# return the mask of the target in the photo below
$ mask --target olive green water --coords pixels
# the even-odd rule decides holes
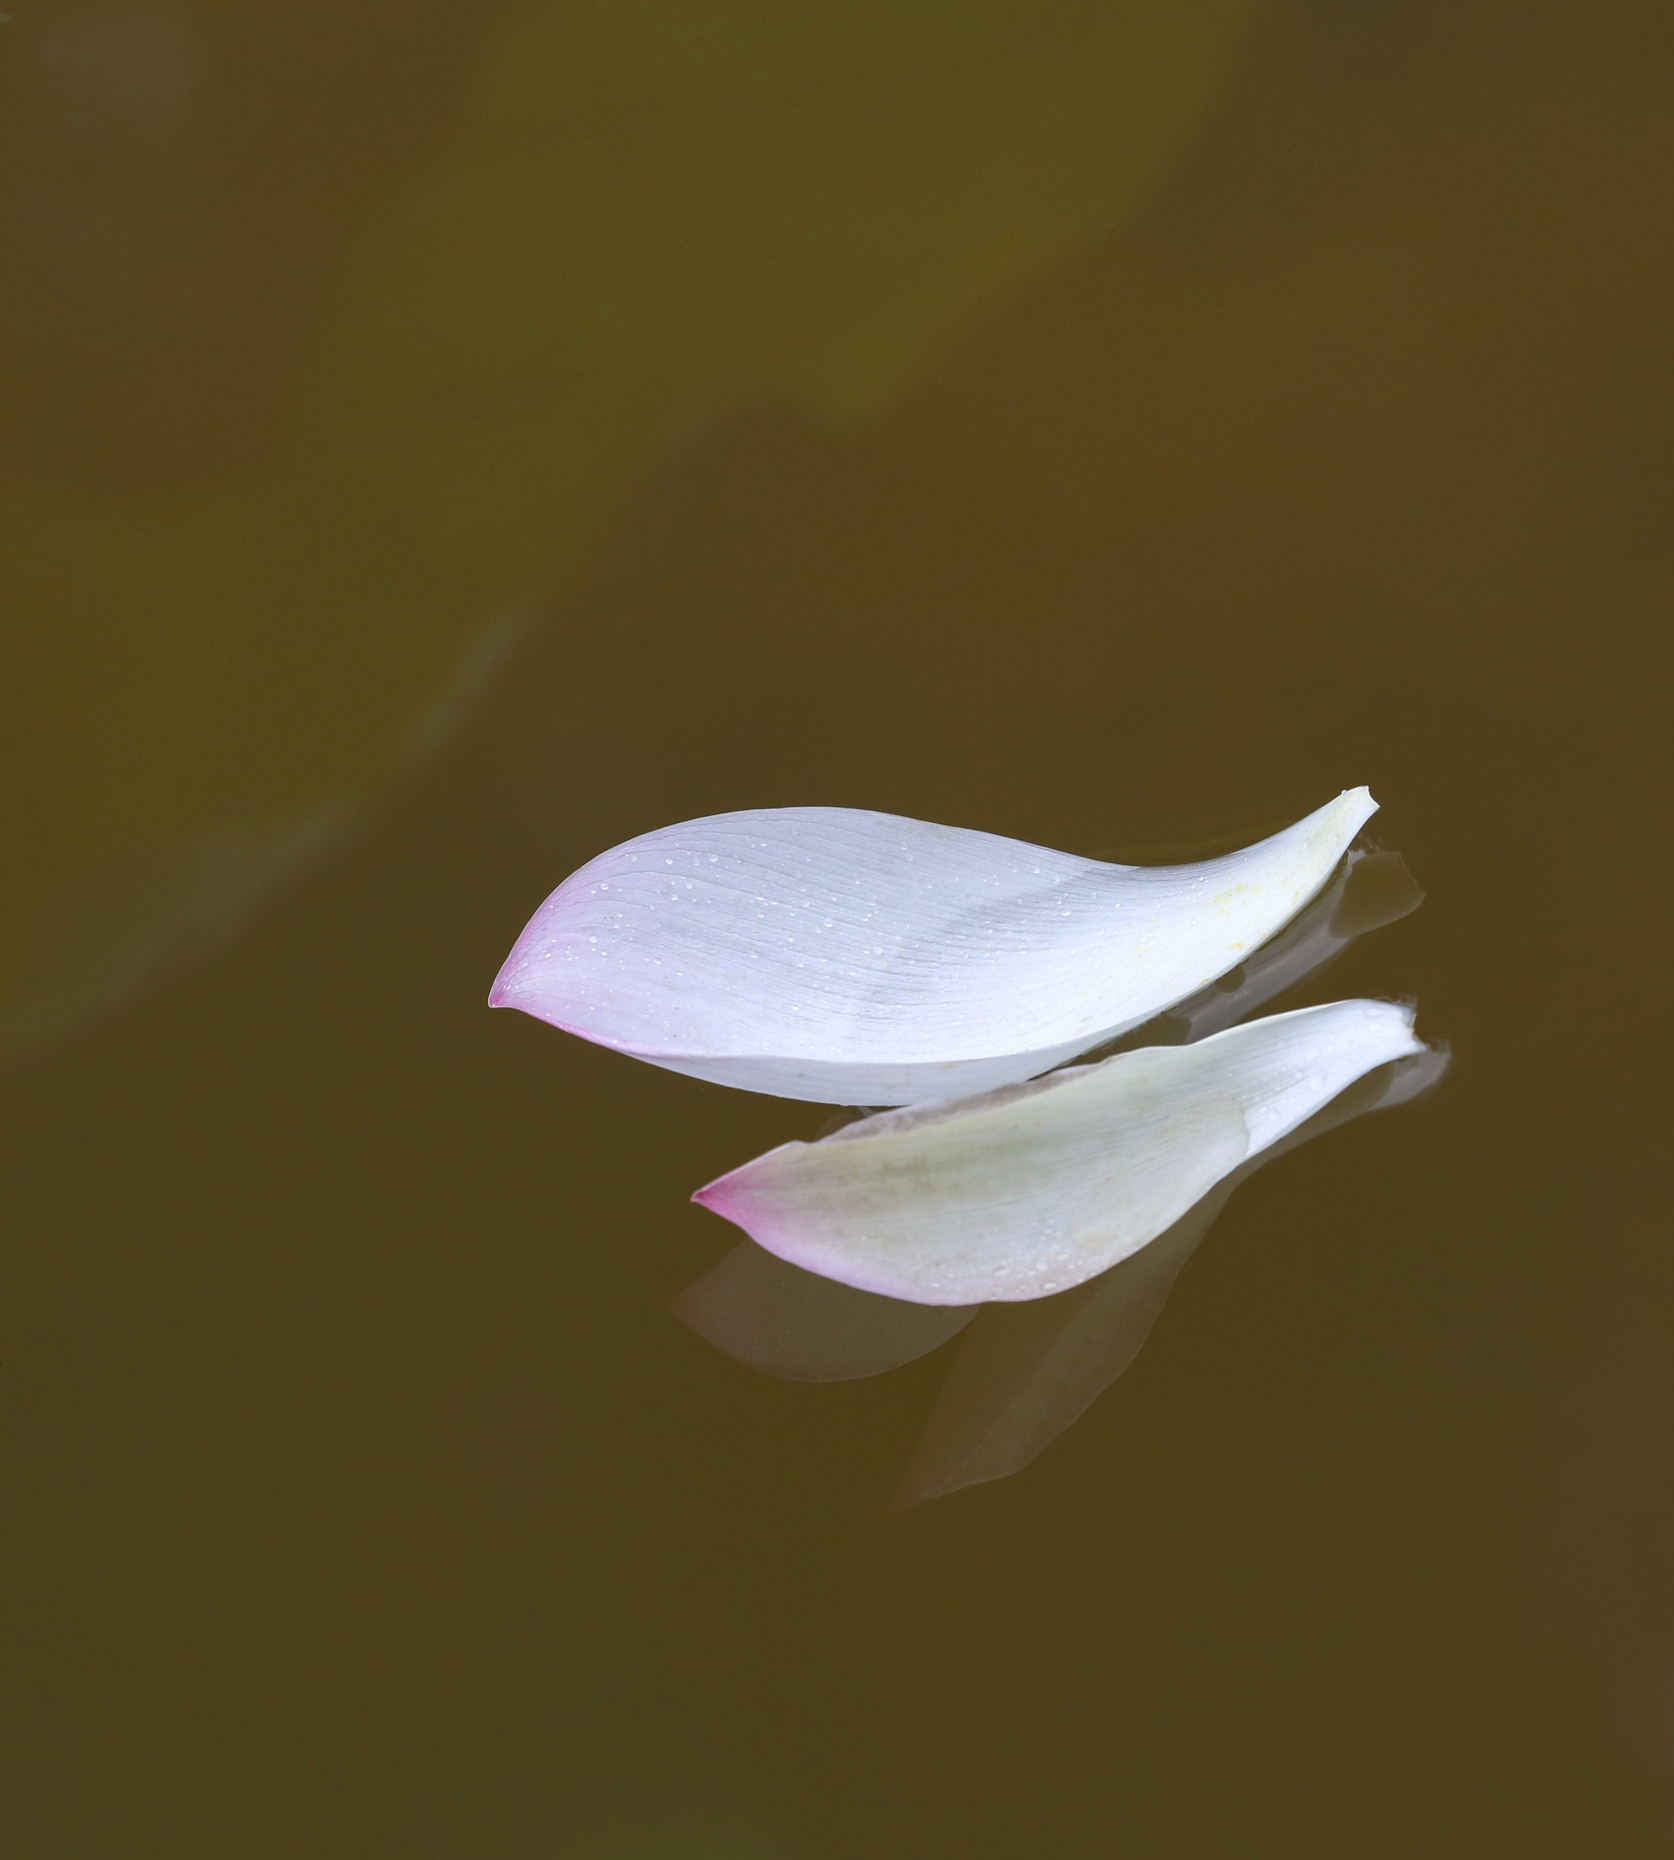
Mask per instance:
[[[1666,1190],[1666,701],[1674,548],[1674,31],[1662,6],[1348,0],[824,5],[15,0],[0,33],[0,934],[4,1628],[1,1847],[21,1860],[1347,1860],[1611,1860],[1674,1848],[1674,1278]],[[735,1237],[689,1191],[827,1114],[654,1071],[483,1003],[528,912],[585,857],[653,825],[752,804],[868,806],[1079,850],[1185,844],[1289,819],[1364,781],[1428,901],[1337,965],[1327,992],[1410,996],[1456,1063],[1435,1097],[1331,1132],[1237,1191],[1127,1374],[1027,1472],[881,1518],[949,1359],[831,1387],[769,1380],[711,1350],[663,1307]]]

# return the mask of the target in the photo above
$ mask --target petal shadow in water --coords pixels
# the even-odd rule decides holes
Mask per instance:
[[[1361,787],[1257,845],[1192,865],[1130,868],[973,831],[842,807],[766,809],[710,817],[651,832],[600,855],[563,882],[530,919],[495,980],[489,1003],[520,1010],[610,1048],[713,1082],[814,1102],[898,1105],[971,1095],[1038,1076],[1135,1028],[1244,962],[1324,887],[1376,803]]]
[[[1222,1180],[1163,1235],[1098,1278],[1063,1294],[1022,1305],[986,1305],[970,1325],[890,1507],[891,1516],[916,1503],[1020,1471],[1077,1419],[1136,1358],[1183,1268],[1240,1182],[1275,1157],[1370,1111],[1413,1101],[1439,1082],[1450,1060],[1445,1048],[1431,1048],[1384,1066],[1357,1081],[1296,1130]]]

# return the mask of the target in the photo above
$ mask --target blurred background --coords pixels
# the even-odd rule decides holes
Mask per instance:
[[[1674,1848],[1674,1282],[1666,1210],[1666,694],[1674,521],[1674,17],[1650,0],[330,0],[9,0],[0,35],[0,1402],[5,1421],[0,1829],[19,1860],[424,1855],[443,1860],[1214,1860],[1663,1854]],[[873,807],[1079,850],[1178,843],[1292,818],[1363,781],[1429,901],[1334,969],[1328,992],[1410,996],[1457,1061],[1437,1098],[1336,1132],[1239,1191],[1130,1373],[1029,1472],[881,1520],[947,1354],[875,1381],[815,1388],[752,1376],[676,1325],[664,1302],[731,1244],[689,1190],[825,1114],[657,1073],[483,1003],[516,931],[568,870],[631,833],[722,808],[810,803]]]

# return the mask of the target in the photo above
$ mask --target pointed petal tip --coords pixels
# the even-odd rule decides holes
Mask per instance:
[[[523,1005],[518,999],[513,966],[518,960],[522,942],[521,936],[496,973],[487,996],[488,1005],[492,1008],[515,1007]]]
[[[1363,825],[1380,808],[1367,786],[1346,789],[1299,821],[1288,831],[1305,845],[1318,847],[1327,842],[1335,842],[1341,851],[1345,851]]]
[[[734,1191],[736,1180],[750,1165],[746,1164],[741,1169],[732,1171],[700,1187],[690,1197],[692,1202],[740,1226],[745,1226],[737,1211],[737,1197]]]
[[[1394,1000],[1364,998],[1358,1004],[1362,1012],[1368,1020],[1398,1023],[1405,1033],[1406,1043],[1402,1056],[1429,1050],[1425,1043],[1415,1032],[1417,1001],[1411,998]]]
[[[1346,817],[1352,817],[1356,829],[1379,810],[1379,804],[1372,795],[1368,786],[1362,785],[1343,791],[1332,805],[1335,811]]]

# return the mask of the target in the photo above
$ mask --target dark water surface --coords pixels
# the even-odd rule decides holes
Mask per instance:
[[[0,63],[3,568],[10,980],[22,1040],[1,1094],[5,1848],[20,1859],[1201,1860],[1636,1856],[1674,1849],[1674,1266],[1667,1207],[1665,751],[1674,549],[1674,28],[1660,5],[1365,4],[1189,8],[1108,44],[1091,8],[805,7],[782,33],[748,7],[546,7],[11,4]],[[529,911],[583,859],[640,830],[724,808],[815,803],[877,808],[1078,850],[1185,842],[1292,818],[1364,781],[1428,900],[1333,968],[1328,993],[1409,996],[1456,1061],[1433,1098],[1338,1129],[1238,1190],[1126,1376],[1025,1473],[881,1517],[949,1361],[945,1349],[879,1379],[817,1387],[752,1375],[675,1322],[664,1303],[736,1238],[688,1193],[826,1113],[655,1071],[483,1003]]]

